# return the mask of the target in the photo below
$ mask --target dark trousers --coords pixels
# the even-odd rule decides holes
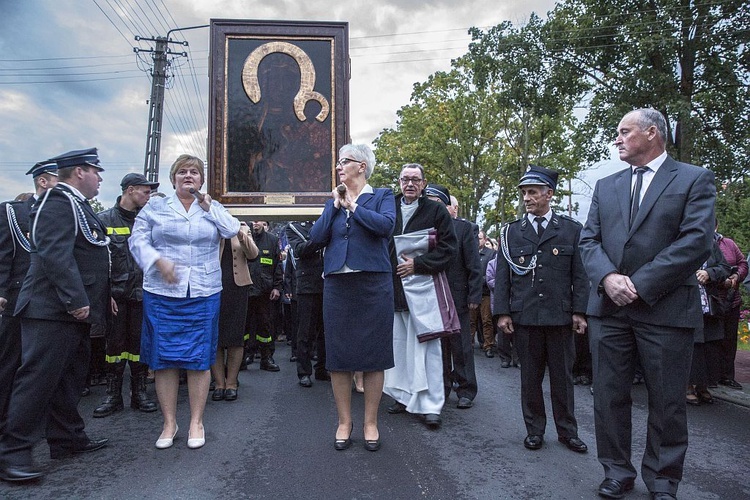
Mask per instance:
[[[298,305],[297,355],[297,372],[299,377],[312,375],[314,367],[315,373],[324,373],[326,360],[325,343],[323,324],[323,293],[318,294],[301,294],[297,295]],[[312,343],[316,343],[317,359],[313,368],[311,360]]]
[[[590,317],[589,322],[594,381],[594,411],[598,458],[604,469],[605,477],[621,481],[633,479],[638,475],[631,461],[632,405],[631,392],[637,359],[641,363],[648,392],[648,415],[646,445],[641,470],[643,480],[651,492],[665,492],[676,494],[678,484],[681,479],[688,440],[685,393],[688,381],[693,349],[693,329],[652,325],[631,320],[623,315],[602,318]]]
[[[735,380],[735,361],[737,349],[738,337],[738,330],[740,310],[741,304],[728,311],[724,318],[724,337],[720,342],[718,355],[719,363],[719,379],[726,379]]]
[[[499,332],[497,338],[497,343],[496,350],[501,360],[510,363],[515,366],[519,364],[517,351],[513,334],[506,334]]]
[[[247,352],[253,354],[259,351],[263,359],[266,359],[275,353],[275,348],[273,336],[274,330],[272,316],[272,302],[269,298],[269,293],[264,292],[260,295],[256,296],[250,296],[248,299],[248,306],[246,326],[249,335]]]
[[[126,363],[130,363],[131,375],[135,377],[146,374],[148,366],[140,362],[140,347],[143,316],[143,305],[142,301],[126,300],[117,300],[118,314],[112,317],[112,322],[106,332],[106,353],[107,371],[121,377]]]
[[[578,334],[574,334],[575,352],[575,360],[573,364],[572,372],[574,376],[586,376],[590,378],[592,377],[592,361],[589,344],[590,344],[588,331],[582,335]]]
[[[469,311],[458,312],[461,328],[460,334],[442,338],[443,376],[446,397],[450,392],[454,380],[458,385],[456,393],[459,398],[464,397],[473,400],[477,393],[477,381],[475,369],[473,350],[473,333],[470,328]]]
[[[16,372],[21,364],[21,323],[19,318],[8,316],[2,316],[0,319],[0,434],[2,434],[7,418],[7,411]]]
[[[298,304],[296,296],[288,304],[284,304],[284,330],[287,336],[287,342],[292,348],[292,355],[296,356],[297,335],[298,325]]]
[[[77,408],[86,379],[90,355],[89,323],[61,322],[22,318],[22,361],[15,378],[5,431],[0,440],[0,461],[6,466],[27,466],[32,464],[32,448],[45,434],[51,450],[70,450],[89,442],[84,430],[85,426]]]
[[[577,437],[577,424],[574,414],[574,390],[572,372],[572,366],[574,359],[574,342],[571,326],[541,326],[515,325],[514,339],[521,367],[521,399],[522,411],[528,434],[535,435],[543,435],[546,427],[546,415],[542,385],[546,367],[549,371],[551,403],[557,433],[559,437]]]

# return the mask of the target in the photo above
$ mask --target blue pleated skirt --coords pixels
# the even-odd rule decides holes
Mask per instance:
[[[186,298],[167,297],[143,291],[143,321],[140,360],[154,370],[173,368],[182,368],[190,370],[208,370],[215,361],[218,338],[218,328],[221,292],[208,297]]]

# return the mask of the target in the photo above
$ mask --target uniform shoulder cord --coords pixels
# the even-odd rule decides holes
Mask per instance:
[[[536,268],[537,260],[537,256],[533,254],[528,266],[523,266],[515,263],[510,256],[507,239],[507,234],[510,224],[506,224],[501,230],[500,235],[500,246],[502,255],[507,262],[512,272],[520,276],[524,276]]]
[[[81,206],[81,202],[71,194],[63,190],[58,190],[66,196],[67,196],[71,204],[75,220],[75,235],[77,236],[79,228],[87,241],[91,244],[100,247],[108,246],[110,242],[110,238],[105,235],[103,240],[98,240],[93,234],[87,220],[84,212]],[[45,192],[45,194],[40,203],[32,229],[31,237],[36,247],[37,244],[36,237],[36,228],[39,217],[38,216],[47,200],[51,189]]]
[[[17,217],[14,209],[10,203],[6,204],[6,211],[10,228],[12,233],[12,237],[14,248],[13,254],[15,257],[16,249],[16,240],[21,247],[21,248],[27,252],[31,252],[30,243],[18,224]]]

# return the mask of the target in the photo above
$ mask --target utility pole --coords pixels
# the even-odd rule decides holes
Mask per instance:
[[[133,48],[134,52],[151,52],[154,65],[151,74],[152,80],[146,149],[144,167],[144,174],[150,182],[158,182],[160,149],[165,88],[168,76],[167,71],[172,62],[167,56],[178,56],[187,57],[187,52],[172,52],[168,45],[172,43],[188,46],[188,41],[181,42],[170,40],[164,37],[148,38],[136,36],[135,41],[151,41],[156,43],[156,48],[142,49],[138,47]]]

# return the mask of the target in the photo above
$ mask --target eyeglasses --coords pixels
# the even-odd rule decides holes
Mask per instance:
[[[352,162],[357,163],[362,163],[362,162],[349,158],[340,158],[336,163],[337,166],[343,166],[348,163]]]
[[[423,180],[424,179],[418,178],[412,178],[403,177],[399,178],[399,180],[402,184],[407,185],[410,183],[416,185],[420,184]]]

